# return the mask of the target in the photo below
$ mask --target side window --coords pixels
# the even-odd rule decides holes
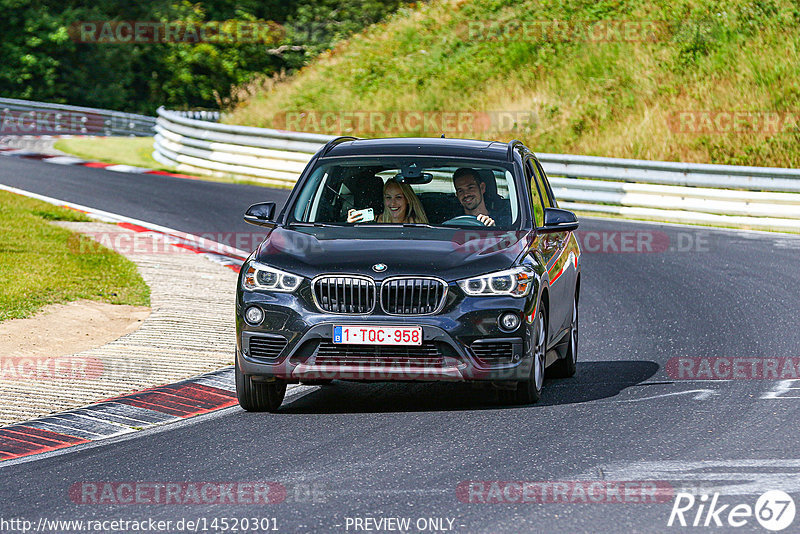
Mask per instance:
[[[541,166],[538,161],[535,161],[535,166],[537,182],[542,192],[543,199],[545,207],[557,207],[554,202],[554,198],[545,174]]]
[[[541,227],[544,223],[543,218],[544,210],[542,202],[542,195],[540,192],[539,180],[537,174],[535,172],[530,159],[525,160],[525,172],[527,181],[530,184],[531,200],[534,216],[535,223],[537,227]]]

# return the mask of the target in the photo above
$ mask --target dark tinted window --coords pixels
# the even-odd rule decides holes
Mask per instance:
[[[321,222],[329,224],[345,224],[350,210],[372,210],[373,219],[366,224],[384,224],[392,220],[387,212],[392,195],[398,196],[396,183],[401,176],[409,188],[401,194],[407,200],[400,204],[415,205],[416,222],[448,226],[475,226],[477,222],[465,216],[465,203],[483,203],[490,217],[494,219],[497,227],[511,228],[518,224],[520,211],[519,195],[512,171],[513,167],[510,163],[442,157],[377,156],[371,157],[333,158],[320,161],[301,191],[292,211],[293,219],[300,222]],[[459,179],[463,201],[458,196],[454,176],[467,169],[470,179]],[[464,191],[464,183],[478,191]]]
[[[552,192],[547,181],[544,171],[538,161],[534,160],[537,180],[543,197],[544,205],[547,207],[556,207]]]
[[[543,207],[541,189],[538,177],[534,171],[531,161],[528,159],[525,164],[525,169],[526,179],[530,186],[532,207],[534,214],[534,218],[536,226],[539,227],[543,226]]]

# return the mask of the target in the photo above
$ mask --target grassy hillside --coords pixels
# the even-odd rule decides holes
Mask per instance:
[[[225,121],[267,127],[285,127],[285,112],[309,112],[318,118],[323,111],[488,112],[488,120],[460,131],[446,131],[448,136],[523,140],[536,151],[667,160],[798,167],[800,158],[800,3],[778,0],[655,0],[651,2],[632,0],[571,1],[435,0],[402,10],[386,22],[374,26],[327,53],[294,76],[244,102]],[[299,123],[303,130],[377,137],[395,135],[394,131],[358,127],[357,121],[329,121],[330,128],[319,128],[308,120]],[[397,132],[401,135],[437,135],[442,132],[411,128]],[[510,128],[498,123],[499,116],[518,119]],[[752,114],[724,115],[747,110]]]

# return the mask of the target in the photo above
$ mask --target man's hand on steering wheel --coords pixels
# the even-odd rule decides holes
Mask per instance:
[[[476,216],[477,220],[484,224],[486,226],[495,226],[495,222],[492,218],[487,215],[481,214],[480,214]]]

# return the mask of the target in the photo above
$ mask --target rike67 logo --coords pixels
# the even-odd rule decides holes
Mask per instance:
[[[693,494],[681,492],[677,493],[667,524],[668,526],[717,527],[741,527],[750,523],[753,518],[764,528],[771,531],[782,531],[792,524],[795,518],[796,508],[793,498],[785,492],[778,490],[770,490],[759,496],[753,506],[747,503],[725,504],[720,503],[720,494],[715,492],[711,498],[706,493],[697,497]]]

